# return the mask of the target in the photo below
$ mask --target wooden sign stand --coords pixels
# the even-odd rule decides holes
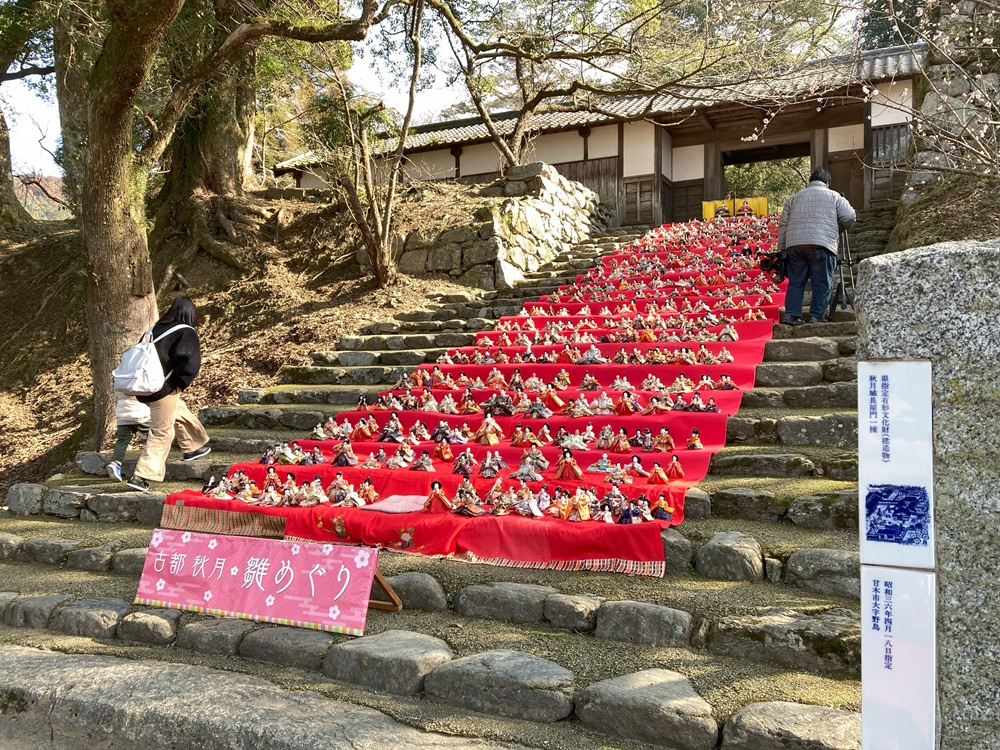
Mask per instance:
[[[369,608],[374,609],[395,612],[402,611],[403,607],[402,601],[389,583],[385,579],[380,572],[376,571],[374,575],[373,584],[373,593],[377,585],[391,601],[384,601],[379,599],[369,598]]]

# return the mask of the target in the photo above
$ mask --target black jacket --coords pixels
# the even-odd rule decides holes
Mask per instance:
[[[159,340],[155,345],[164,373],[167,377],[164,387],[157,393],[144,396],[137,396],[138,400],[144,403],[155,402],[170,394],[176,388],[183,390],[191,383],[200,370],[201,360],[200,343],[197,332],[192,328],[183,328]],[[156,323],[151,331],[153,339],[179,324],[175,323]]]

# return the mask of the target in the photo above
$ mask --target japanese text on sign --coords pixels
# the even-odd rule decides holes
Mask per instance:
[[[372,581],[377,565],[377,550],[361,547],[223,536],[157,529],[154,533],[136,599],[139,603],[360,635],[363,631]]]

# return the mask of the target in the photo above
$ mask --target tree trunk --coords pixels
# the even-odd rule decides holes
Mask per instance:
[[[77,0],[72,3],[59,3],[53,22],[53,53],[56,72],[56,90],[61,133],[58,161],[63,171],[63,195],[70,209],[79,214],[87,141],[87,78],[92,62],[91,50],[94,46],[92,24],[88,19],[100,14],[95,0]]]
[[[0,227],[7,227],[25,224],[31,221],[31,217],[15,195],[13,180],[8,127],[2,110],[0,110]]]
[[[95,395],[95,443],[100,447],[111,430],[114,403],[111,375],[123,350],[135,342],[156,317],[156,303],[145,230],[144,203],[147,173],[137,166],[133,144],[133,125],[135,96],[148,73],[163,34],[183,4],[183,0],[152,0],[135,4],[130,13],[112,19],[105,45],[91,72],[88,95],[88,143],[81,204],[81,234],[89,265],[86,281],[90,363]]]

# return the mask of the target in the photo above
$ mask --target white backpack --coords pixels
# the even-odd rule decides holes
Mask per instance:
[[[152,328],[146,331],[138,343],[130,347],[123,353],[120,364],[112,373],[114,388],[133,396],[153,395],[162,389],[170,373],[164,374],[162,365],[155,348],[155,343],[178,330],[192,327],[185,324],[180,324],[171,328],[156,338],[152,339]]]

